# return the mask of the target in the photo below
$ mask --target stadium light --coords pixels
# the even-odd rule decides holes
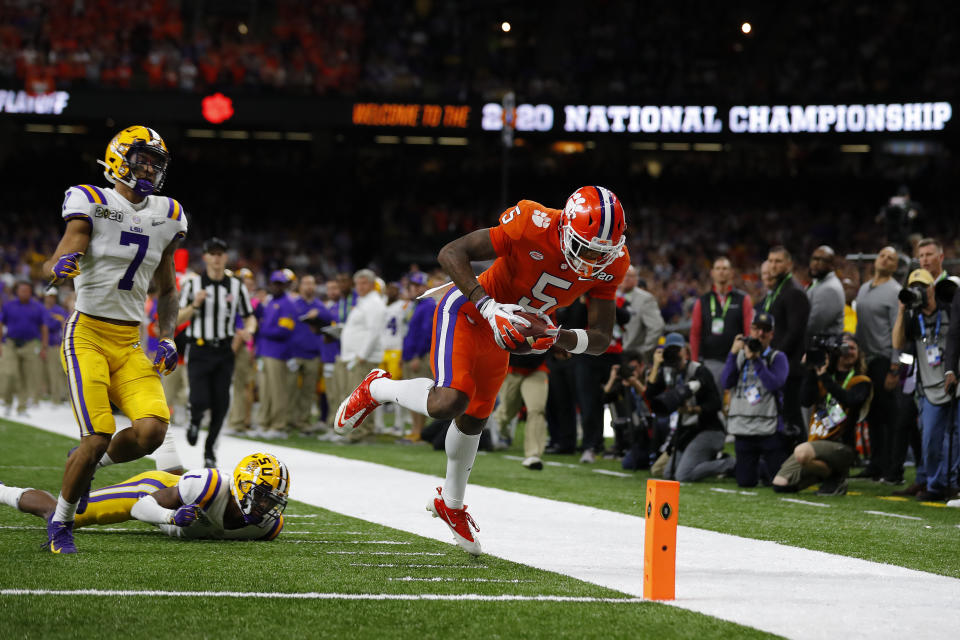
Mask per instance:
[[[242,35],[246,35],[248,32],[248,27],[245,23],[241,22],[240,22],[237,27],[238,32]]]
[[[501,30],[505,33],[507,33],[511,31],[512,26],[510,22],[506,21],[505,21],[501,23]]]
[[[752,31],[752,26],[750,22],[743,22],[741,26],[741,30],[744,35],[749,35]]]

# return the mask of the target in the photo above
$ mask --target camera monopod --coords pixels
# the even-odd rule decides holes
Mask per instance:
[[[954,487],[952,483],[952,477],[954,453],[954,441],[957,430],[957,413],[958,399],[954,393],[950,403],[950,410],[948,414],[949,419],[946,430],[948,443],[948,448],[946,462],[946,489],[949,494]]]

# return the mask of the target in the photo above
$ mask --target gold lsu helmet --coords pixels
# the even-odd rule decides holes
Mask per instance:
[[[289,493],[290,477],[286,465],[273,455],[266,453],[253,453],[243,458],[234,470],[231,491],[243,514],[244,521],[248,524],[268,523],[280,517],[286,507]]]
[[[161,190],[165,179],[170,156],[164,141],[155,130],[136,124],[121,131],[107,145],[104,159],[97,162],[105,167],[104,174],[107,180],[114,184],[119,183],[126,185],[140,195],[146,196]]]

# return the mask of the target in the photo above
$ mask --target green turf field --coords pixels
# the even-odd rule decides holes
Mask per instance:
[[[643,602],[599,586],[487,556],[474,559],[454,546],[294,502],[290,503],[284,532],[273,543],[171,540],[146,524],[134,523],[78,530],[76,540],[82,552],[76,556],[55,556],[44,551],[44,521],[0,505],[0,638],[40,637],[231,638],[265,631],[276,637],[411,638],[461,637],[502,638],[768,637],[765,633],[666,605]],[[612,478],[571,469],[552,468],[537,477],[501,455],[488,455],[477,463],[483,483],[562,498],[580,485],[578,502],[636,512],[632,501],[641,485],[637,478]],[[57,492],[70,439],[0,420],[0,439],[6,451],[0,481]],[[325,450],[435,473],[442,471],[442,455],[426,448],[384,444],[363,449],[329,446]],[[152,465],[140,461],[100,470],[95,486],[119,482]],[[121,591],[94,595],[14,594],[10,590],[60,591],[69,590]],[[623,494],[617,505],[604,504],[600,497],[613,488],[612,480]],[[502,597],[498,600],[469,600],[467,595]],[[541,494],[545,485],[554,485],[552,493]],[[505,475],[493,483],[497,468]],[[277,594],[262,599],[252,594]],[[546,595],[554,601],[532,600]]]
[[[925,503],[889,496],[894,487],[865,480],[851,480],[847,497],[816,497],[814,487],[797,494],[777,494],[765,487],[740,490],[732,478],[684,485],[680,494],[679,524],[891,564],[960,578],[960,509],[946,507],[941,503]],[[564,466],[547,465],[540,473],[521,467],[522,424],[512,447],[505,452],[481,453],[471,473],[470,483],[488,486],[641,516],[647,472],[623,472],[618,461],[598,461],[592,465],[579,465],[577,456],[544,456],[544,461],[560,463]],[[367,445],[336,445],[295,437],[281,444],[442,476],[445,468],[445,455],[425,444],[399,445],[383,435],[379,443]],[[913,480],[913,468],[907,468],[907,484]],[[817,505],[799,504],[792,499]]]

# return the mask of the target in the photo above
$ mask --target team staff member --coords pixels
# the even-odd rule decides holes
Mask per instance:
[[[263,366],[262,376],[260,424],[266,438],[287,438],[286,429],[289,413],[289,385],[288,380],[291,375],[287,362],[290,358],[290,343],[296,323],[297,311],[294,300],[288,291],[292,278],[289,269],[276,270],[271,274],[269,288],[271,297],[259,307],[263,309],[258,338],[258,350]]]
[[[235,332],[233,349],[235,354],[232,401],[227,420],[228,428],[235,433],[244,433],[250,430],[251,424],[251,410],[253,402],[253,388],[255,359],[253,353],[253,344],[252,340],[243,341]],[[236,273],[237,277],[241,278],[254,311],[254,318],[259,301],[254,295],[256,287],[252,271],[247,268],[241,268]],[[244,326],[245,320],[238,318],[236,324],[237,328]]]
[[[321,368],[320,353],[322,338],[311,325],[329,324],[332,320],[333,315],[317,297],[317,286],[315,276],[308,274],[299,279],[299,296],[293,301],[296,309],[296,324],[290,341],[291,349],[290,356],[296,364],[290,377],[290,425],[297,431],[304,434],[312,433],[315,427],[311,422],[313,408],[317,405],[317,386]]]
[[[630,318],[624,327],[622,346],[624,351],[638,351],[648,363],[652,358],[655,347],[663,329],[664,323],[656,298],[649,292],[640,286],[640,280],[637,268],[631,264],[626,273],[621,288],[624,304],[628,310]]]
[[[428,278],[423,272],[414,272],[409,275],[410,299],[415,306],[409,321],[407,332],[403,339],[402,358],[403,379],[421,378],[427,376],[429,371],[429,357],[431,345],[433,318],[437,302],[431,297],[420,298],[428,289]],[[411,432],[408,439],[414,442],[421,439],[421,433],[426,421],[426,415],[411,410]]]
[[[378,365],[383,360],[383,349],[380,340],[386,326],[386,305],[382,297],[375,289],[376,274],[370,269],[361,269],[354,274],[354,285],[357,293],[356,304],[350,312],[344,325],[341,337],[341,358],[347,367],[348,375],[348,388],[361,384],[366,378],[371,368]],[[355,428],[346,433],[350,442],[357,442],[369,438],[373,432],[371,425],[366,425],[361,428]]]
[[[215,447],[217,438],[229,408],[231,383],[235,358],[233,346],[235,332],[244,343],[250,339],[256,328],[256,321],[247,291],[240,279],[225,272],[227,243],[213,236],[203,244],[204,273],[189,278],[182,286],[178,322],[190,321],[185,331],[187,342],[187,369],[190,392],[190,421],[186,437],[190,445],[196,444],[203,415],[207,409],[211,411],[208,435],[204,446],[204,465],[209,468],[216,467]],[[244,319],[244,328],[235,329],[238,315]]]
[[[45,310],[42,304],[34,298],[31,283],[20,280],[15,287],[15,298],[7,301],[0,310],[0,334],[6,329],[2,348],[2,365],[5,390],[4,397],[9,411],[12,406],[15,389],[18,400],[17,414],[25,414],[29,403],[35,403],[42,388],[43,362],[47,357],[48,329],[45,323]]]
[[[48,349],[48,353],[56,353],[62,343],[62,328],[68,313],[59,303],[58,292],[52,290],[45,295],[44,306],[46,312],[44,322],[48,330],[48,339],[46,344],[54,349]],[[45,382],[44,388],[52,402],[59,404],[66,401],[66,379],[62,367],[57,358],[48,356],[43,363],[43,375]]]

